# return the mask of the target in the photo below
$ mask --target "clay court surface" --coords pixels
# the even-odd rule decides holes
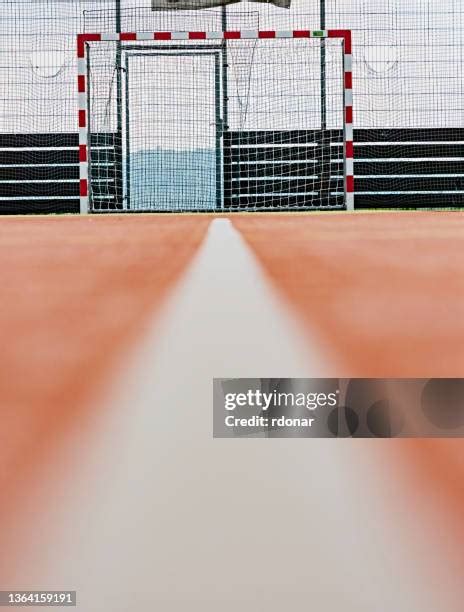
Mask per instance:
[[[205,529],[221,531],[221,516],[233,510],[246,538],[255,538],[263,559],[272,552],[265,534],[273,519],[294,514],[298,523],[317,500],[334,509],[318,518],[334,539],[323,544],[334,556],[314,561],[313,575],[323,582],[325,573],[340,581],[346,610],[439,610],[440,602],[448,598],[442,610],[457,611],[463,596],[457,569],[463,560],[464,532],[460,523],[464,511],[464,455],[462,441],[277,442],[274,451],[240,444],[221,449],[221,441],[211,441],[211,380],[215,376],[460,377],[464,372],[464,213],[4,218],[0,221],[0,400],[3,425],[1,452],[0,490],[3,492],[0,539],[4,549],[0,565],[13,586],[29,575],[31,583],[42,583],[57,573],[68,584],[72,577],[85,598],[98,591],[91,572],[100,572],[104,583],[108,547],[123,520],[135,526],[131,539],[121,541],[124,563],[119,559],[110,576],[120,573],[122,582],[129,566],[146,565],[143,552],[134,546],[154,538],[153,546],[169,547],[166,563],[182,558],[178,569],[186,588],[166,610],[181,610],[182,601],[196,601],[206,611],[226,600],[245,607],[261,587],[246,583],[241,595],[227,596],[228,582],[216,576],[217,593],[205,601],[186,577],[196,563],[206,572],[219,571],[213,562],[224,546],[231,564],[240,552],[236,540],[229,534],[221,545],[205,539]],[[395,572],[415,586],[396,600],[392,592],[387,607],[375,607],[375,594],[387,573]],[[279,510],[274,505],[261,531],[249,531],[237,497],[247,499],[256,514],[268,509],[276,493],[281,501]],[[359,542],[359,559],[354,559],[351,578],[340,569],[345,567],[339,548],[341,537]],[[163,574],[165,587],[158,603],[167,601],[174,588],[172,576],[151,548],[145,552],[152,567]],[[279,609],[295,590],[291,576],[281,576],[281,596],[270,598],[267,609]],[[258,468],[264,461],[275,470],[273,479],[264,478],[266,503],[254,497],[263,485]],[[377,588],[366,587],[361,607],[351,579],[373,581]],[[152,533],[141,506],[163,518]],[[36,564],[40,548],[50,535],[48,562]],[[300,464],[324,466],[324,482]],[[67,544],[76,551],[72,569],[66,574]],[[111,612],[130,609],[122,593]],[[204,554],[191,552],[199,546],[195,532],[203,533]],[[102,601],[78,609],[109,610]],[[291,554],[285,543],[274,543],[281,555]],[[243,462],[241,472],[234,463],[239,445]],[[173,543],[172,519],[183,544]],[[381,543],[376,528],[391,535]],[[347,470],[351,488],[339,480]],[[107,524],[107,538],[101,535],[101,525]],[[373,561],[380,547],[386,555]],[[151,598],[135,600],[146,607]],[[250,481],[237,480],[245,471]],[[312,539],[319,528],[312,522]]]

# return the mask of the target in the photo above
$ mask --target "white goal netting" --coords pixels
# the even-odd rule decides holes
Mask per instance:
[[[344,124],[344,80],[342,39],[281,38],[277,39],[243,39],[219,41],[209,40],[126,42],[90,42],[87,49],[89,130],[91,143],[89,160],[90,206],[95,211],[116,208],[135,211],[178,211],[343,208],[345,203],[343,128]],[[324,75],[321,71],[322,45],[324,49]]]

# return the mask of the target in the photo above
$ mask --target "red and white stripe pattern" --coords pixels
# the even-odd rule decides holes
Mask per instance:
[[[114,41],[150,41],[213,40],[263,39],[302,38],[339,38],[343,40],[344,66],[344,77],[345,133],[344,139],[345,153],[345,182],[346,204],[348,210],[354,210],[354,157],[353,134],[352,53],[352,36],[350,30],[326,30],[322,31],[300,30],[276,31],[243,30],[239,31],[224,31],[156,32],[93,33],[79,34],[77,40],[78,74],[78,98],[80,181],[80,208],[81,214],[89,213],[89,166],[88,162],[89,154],[89,127],[87,101],[87,71],[86,44],[91,42]]]

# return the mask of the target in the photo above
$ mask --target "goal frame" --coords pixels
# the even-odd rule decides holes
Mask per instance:
[[[344,105],[343,114],[344,180],[345,202],[346,210],[354,211],[354,149],[353,126],[353,87],[352,64],[352,30],[293,30],[285,31],[241,30],[239,31],[170,31],[106,33],[82,33],[77,35],[77,79],[79,146],[79,182],[80,214],[88,214],[90,201],[89,174],[90,142],[88,108],[88,60],[86,52],[87,43],[109,42],[160,41],[199,41],[209,40],[218,42],[227,40],[250,39],[272,39],[311,38],[318,39],[337,38],[342,40],[343,82],[343,99]]]

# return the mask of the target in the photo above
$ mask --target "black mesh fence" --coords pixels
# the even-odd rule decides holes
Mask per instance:
[[[464,5],[458,0],[325,0],[326,28],[350,28],[353,32],[353,46],[356,200],[357,207],[447,207],[464,206]],[[49,211],[78,210],[77,178],[78,174],[75,83],[76,79],[75,37],[78,32],[139,31],[170,30],[220,30],[223,26],[223,14],[220,8],[206,11],[151,11],[150,0],[121,0],[120,13],[115,0],[1,0],[0,39],[0,212]],[[317,0],[294,0],[290,11],[244,1],[227,8],[228,29],[314,29],[320,26],[321,6]]]

